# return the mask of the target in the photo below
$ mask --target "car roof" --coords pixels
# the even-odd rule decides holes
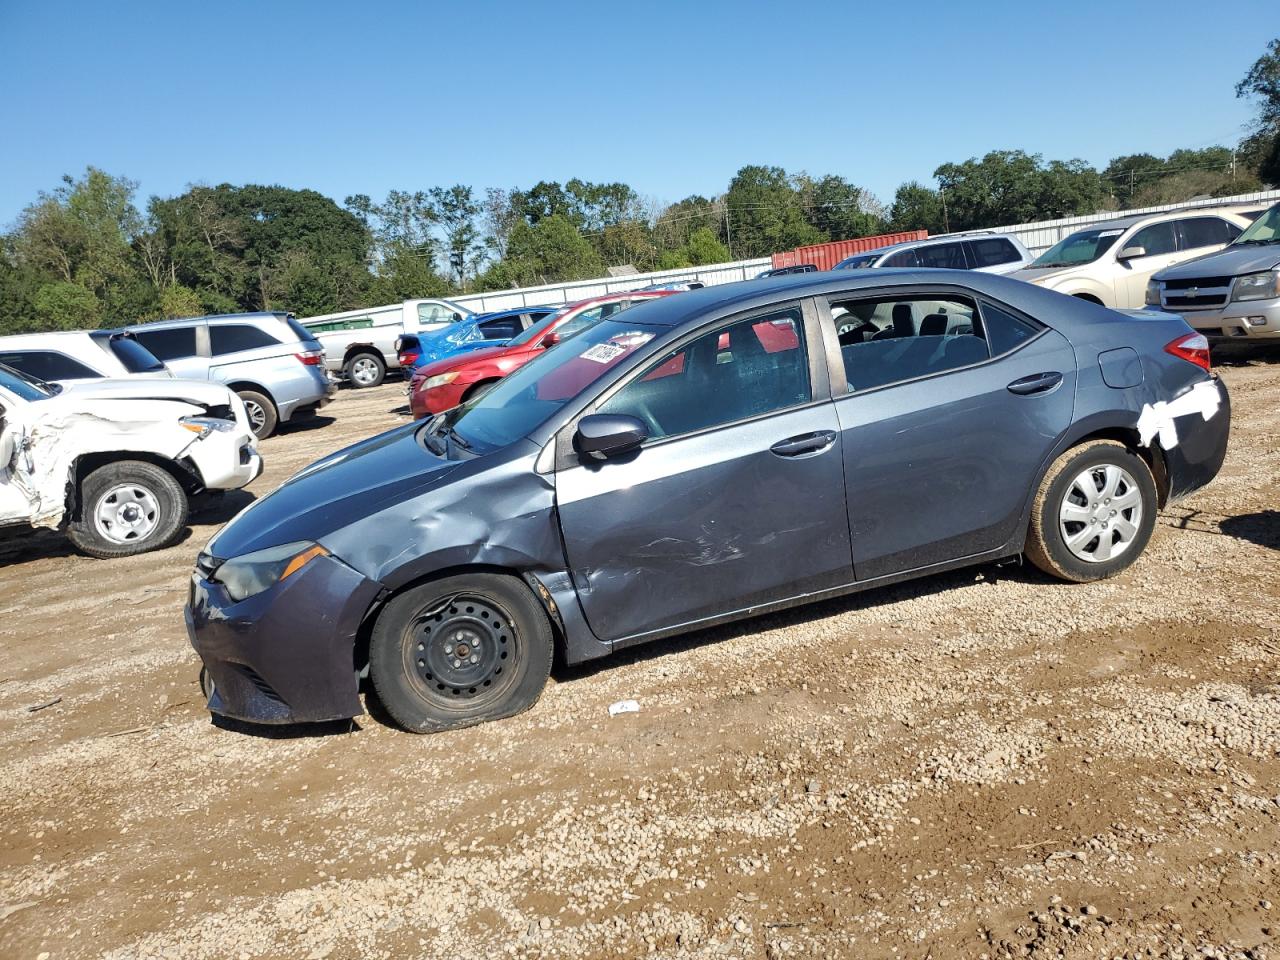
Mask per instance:
[[[227,314],[218,314],[161,320],[132,324],[128,329],[136,329],[145,328],[150,330],[177,327],[196,322],[231,321],[249,321],[266,319],[287,320],[290,314],[283,311],[261,311]]]
[[[955,286],[1007,302],[1036,316],[1059,302],[1061,295],[1024,281],[996,274],[967,270],[920,268],[875,268],[781,275],[710,286],[634,307],[616,319],[622,322],[633,321],[644,325],[673,327],[713,317],[769,306],[782,301],[836,293],[856,294],[862,290],[877,291],[900,286]]]

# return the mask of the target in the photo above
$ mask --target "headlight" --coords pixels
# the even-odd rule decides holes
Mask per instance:
[[[237,602],[258,594],[298,572],[314,558],[329,555],[329,551],[321,545],[307,541],[300,541],[258,551],[228,560],[217,568],[211,579],[222,584],[231,598]]]
[[[1280,270],[1272,270],[1241,276],[1235,280],[1232,299],[1236,301],[1264,299],[1280,297]]]
[[[199,435],[200,440],[206,437],[213,432],[230,432],[236,428],[235,422],[223,419],[201,416],[180,417],[179,423],[183,428]]]
[[[1146,286],[1145,303],[1149,306],[1161,306],[1161,283],[1151,279]]]
[[[449,372],[432,376],[426,379],[423,385],[423,389],[431,389],[449,384],[458,378],[459,372]]]

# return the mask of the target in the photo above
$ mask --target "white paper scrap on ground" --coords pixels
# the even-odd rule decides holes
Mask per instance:
[[[613,703],[608,708],[609,715],[614,716],[625,713],[630,713],[639,712],[640,707],[637,701],[633,699],[629,699]]]
[[[1206,422],[1217,413],[1221,402],[1216,381],[1209,380],[1198,383],[1187,393],[1169,402],[1161,401],[1154,404],[1145,404],[1139,416],[1137,425],[1142,445],[1150,446],[1153,439],[1158,436],[1162,448],[1168,450],[1177,446],[1178,440],[1175,422],[1176,418],[1193,414],[1200,414]]]

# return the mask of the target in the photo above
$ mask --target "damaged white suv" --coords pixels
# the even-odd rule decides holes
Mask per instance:
[[[0,364],[0,526],[19,524],[65,530],[69,538],[83,553],[100,558],[128,556],[168,546],[181,535],[187,519],[190,496],[206,491],[236,489],[247,485],[263,471],[242,401],[224,385],[188,380],[98,380],[66,387],[51,385]]]

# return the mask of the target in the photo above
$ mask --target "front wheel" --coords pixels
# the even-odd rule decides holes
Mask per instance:
[[[1144,550],[1152,534],[1158,508],[1158,496],[1152,474],[1146,462],[1117,441],[1096,440],[1067,451],[1056,460],[1042,482],[1033,505],[1025,555],[1043,571],[1067,581],[1084,582],[1112,577],[1131,565]]]
[[[552,661],[553,643],[549,620],[524,583],[504,575],[477,573],[446,578],[411,589],[393,598],[380,613],[373,629],[370,646],[370,676],[377,695],[392,718],[407,731],[422,733],[441,731],[515,715],[533,706],[545,685]]]
[[[89,473],[82,484],[79,516],[68,525],[68,537],[76,547],[89,556],[103,559],[130,556],[169,546],[179,537],[186,523],[189,507],[185,491],[169,472],[151,463],[139,461],[122,461],[102,466]]]

